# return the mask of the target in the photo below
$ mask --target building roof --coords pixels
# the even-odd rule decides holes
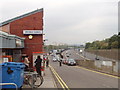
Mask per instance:
[[[1,29],[0,31],[0,38],[3,37],[10,37],[17,38],[22,40],[26,39],[25,38],[17,36],[12,34],[7,34],[9,33],[3,32]]]
[[[22,18],[36,13],[39,12],[43,11],[43,8],[39,9],[38,9],[28,13],[22,15],[8,20],[1,23],[0,22],[0,26],[2,26],[14,21]]]

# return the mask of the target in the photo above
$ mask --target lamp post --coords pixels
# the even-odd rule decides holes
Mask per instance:
[[[86,58],[86,53],[84,48],[84,58]]]
[[[96,44],[96,55],[95,60],[99,60],[98,55],[98,48]]]

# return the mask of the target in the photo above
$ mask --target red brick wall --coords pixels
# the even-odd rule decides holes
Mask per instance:
[[[10,33],[9,28],[9,24],[7,24],[5,25],[0,27],[0,30],[4,31],[2,32]]]
[[[23,30],[43,30],[43,12],[39,12],[28,16],[14,21],[10,23],[10,33],[13,34],[18,35],[16,36],[24,37],[25,39],[25,47],[22,51],[23,54],[28,54],[30,58],[29,59],[32,63],[32,52],[42,52],[42,48],[43,36],[41,35],[33,35],[33,39],[31,40],[28,39],[28,35],[23,35]]]

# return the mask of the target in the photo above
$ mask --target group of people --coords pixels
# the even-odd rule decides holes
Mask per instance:
[[[41,70],[42,58],[39,56],[37,56],[37,58],[34,63],[35,63],[36,72],[40,75],[41,75]],[[30,57],[26,56],[24,57],[24,61],[23,61],[25,65],[25,71],[29,71],[29,67],[30,61],[28,60],[29,58]],[[47,68],[49,64],[49,60],[47,56],[46,61],[46,66]],[[44,59],[44,58],[43,57],[43,59]]]

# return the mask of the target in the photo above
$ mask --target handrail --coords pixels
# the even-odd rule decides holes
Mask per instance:
[[[14,85],[16,88],[16,90],[17,90],[17,86],[15,83],[0,83],[0,85]]]

